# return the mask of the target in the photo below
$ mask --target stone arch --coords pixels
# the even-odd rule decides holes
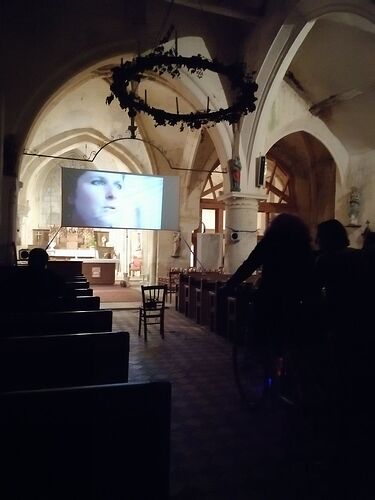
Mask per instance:
[[[94,128],[95,124],[89,122],[87,127],[83,126],[84,119],[80,120],[70,128],[62,129],[51,127],[54,132],[52,136],[48,134],[38,134],[38,128],[46,119],[54,108],[68,95],[81,86],[86,85],[94,78],[107,79],[111,65],[119,64],[121,52],[117,48],[115,56],[111,53],[110,58],[105,58],[102,53],[96,62],[74,74],[76,66],[72,66],[70,76],[68,65],[65,69],[66,80],[46,98],[42,106],[36,115],[26,137],[26,149],[31,152],[35,151],[42,154],[57,156],[61,155],[82,158],[84,143],[88,145],[88,155],[93,150],[98,149],[112,138],[108,132],[103,132],[102,127]],[[183,96],[193,109],[199,109],[206,104],[207,94],[213,88],[218,89],[215,93],[216,101],[211,101],[210,106],[219,108],[227,105],[226,97],[218,75],[211,76],[209,82],[193,82],[189,75],[185,75],[180,81],[173,82],[170,91]],[[57,160],[37,157],[24,156],[19,171],[20,179],[23,187],[20,191],[18,204],[20,211],[18,219],[25,218],[30,211],[29,193],[35,183],[30,180],[34,176],[42,181],[43,175],[48,175]],[[104,149],[103,154],[128,166],[130,171],[140,173],[161,173],[153,171],[152,165],[153,161],[152,153],[147,146],[142,146],[142,155],[143,161],[139,161],[139,151],[135,151],[121,142],[115,142]],[[217,155],[225,165],[231,154],[232,128],[225,124],[218,124],[216,127],[205,129],[217,151]],[[207,57],[211,57],[205,47],[204,40],[199,37],[195,37],[194,48],[197,49],[197,39],[201,46],[198,51]],[[125,135],[128,123],[126,120],[127,114],[122,111],[125,121]],[[192,180],[186,173],[186,183]],[[134,54],[129,52],[127,56],[130,60]],[[187,44],[193,37],[185,37]],[[44,96],[48,89],[43,87]],[[184,38],[178,44],[183,46]],[[106,101],[103,97],[103,108]],[[110,94],[108,86],[106,94]]]
[[[98,130],[90,130],[85,137],[85,131],[80,129],[64,130],[52,137],[42,141],[38,138],[37,130],[49,114],[64,97],[79,87],[96,77],[107,79],[110,75],[110,67],[120,62],[120,52],[118,56],[112,56],[106,59],[101,54],[99,61],[71,76],[45,101],[35,117],[26,139],[26,148],[31,151],[35,150],[40,153],[58,156],[75,147],[79,147],[79,141],[86,142],[100,148],[109,139],[108,134],[104,134]],[[219,89],[215,92],[216,100],[209,102],[212,107],[225,107],[227,103],[225,94],[218,75],[209,74],[209,82],[195,82],[187,75],[183,75],[181,80],[172,80],[170,91],[183,96],[193,109],[199,109],[206,104],[207,94],[209,88]],[[223,166],[231,156],[232,130],[227,124],[223,123],[206,130],[209,135]],[[121,158],[126,164],[133,163],[135,172],[142,173],[133,160],[130,148],[127,150],[121,142],[106,147],[106,153],[113,153],[116,158]],[[33,161],[29,158],[22,157],[20,175],[21,181],[25,184],[29,175],[36,172],[46,164],[47,160],[37,160]],[[185,37],[179,40],[179,46],[192,43],[195,48],[206,57],[211,57],[203,39],[197,37]],[[145,169],[144,173],[154,173],[150,166],[155,159],[155,152],[146,145],[143,151],[143,156],[146,160],[142,165]],[[127,129],[127,114],[122,111],[125,123],[125,134]],[[129,51],[125,57],[130,59],[135,55]],[[144,127],[139,126],[139,130],[143,132]],[[29,170],[30,174],[25,171]]]
[[[248,190],[255,191],[254,183],[255,159],[258,154],[265,151],[264,136],[264,122],[270,111],[269,107],[279,87],[288,66],[317,19],[322,16],[334,13],[346,13],[355,15],[374,22],[374,15],[366,2],[349,0],[340,2],[333,2],[329,0],[318,2],[311,0],[305,0],[297,3],[283,23],[276,36],[273,40],[269,40],[270,48],[266,55],[258,72],[256,80],[258,84],[258,98],[256,111],[252,114],[245,117],[242,125],[241,134],[243,153],[246,158],[246,165],[249,172],[248,177],[249,181]],[[343,171],[348,167],[348,158],[343,166],[340,162],[341,175],[345,175]]]
[[[281,138],[268,149],[267,156],[277,162],[286,170],[293,180],[295,201],[298,213],[306,222],[313,232],[320,221],[335,217],[335,188],[336,164],[332,155],[323,143],[312,135],[304,131],[296,131]]]

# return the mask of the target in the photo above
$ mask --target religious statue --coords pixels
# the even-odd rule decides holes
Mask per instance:
[[[241,165],[239,157],[235,157],[235,158],[229,160],[228,162],[230,181],[230,187],[231,191],[235,191],[237,192],[241,191],[240,185],[241,169]]]
[[[172,257],[176,258],[180,256],[181,237],[180,232],[177,232],[177,231],[173,233],[173,244]]]
[[[349,209],[348,213],[351,225],[358,225],[358,217],[359,215],[361,198],[359,190],[357,187],[352,187],[350,192],[349,203]]]

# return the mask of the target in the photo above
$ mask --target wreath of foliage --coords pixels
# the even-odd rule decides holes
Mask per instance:
[[[193,129],[198,129],[203,125],[212,125],[224,121],[234,124],[238,122],[241,116],[254,111],[256,98],[254,94],[258,87],[250,74],[245,73],[243,64],[226,65],[215,59],[210,60],[200,55],[185,57],[177,54],[177,49],[172,49],[165,51],[163,46],[159,46],[152,52],[146,55],[137,57],[112,69],[112,82],[110,86],[111,94],[105,99],[108,105],[117,98],[122,109],[127,110],[130,117],[134,117],[137,112],[144,112],[153,117],[156,126],[175,125],[180,123],[180,130],[183,130],[185,125]],[[151,106],[132,90],[132,82],[139,82],[147,76],[144,72],[151,71],[161,76],[167,73],[173,78],[179,78],[181,68],[185,68],[189,72],[201,79],[205,70],[209,70],[227,77],[235,94],[235,102],[226,109],[221,108],[215,111],[207,110],[182,114],[178,112],[174,113],[157,108]]]

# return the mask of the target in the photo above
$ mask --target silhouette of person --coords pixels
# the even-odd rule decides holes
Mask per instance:
[[[353,376],[361,362],[363,331],[363,315],[360,311],[364,305],[365,290],[364,281],[363,256],[361,250],[350,247],[346,229],[337,219],[330,219],[319,224],[317,228],[317,234],[316,241],[320,250],[316,259],[316,275],[321,292],[323,311],[321,328],[326,330],[329,340],[329,348],[333,370],[330,377],[331,393],[330,402],[335,405],[349,405],[353,398]]]
[[[338,455],[351,453],[350,446],[355,446],[356,452],[362,448],[364,443],[371,442],[371,438],[365,434],[372,432],[366,427],[373,419],[372,393],[375,381],[373,365],[374,353],[373,330],[369,327],[373,305],[373,292],[375,272],[375,238],[366,236],[362,250],[350,248],[345,227],[338,220],[332,219],[318,224],[317,239],[320,251],[315,264],[320,285],[324,289],[323,301],[325,305],[325,318],[329,334],[332,371],[326,379],[330,389],[325,410],[328,420],[328,438],[333,440],[332,449],[338,449]],[[368,456],[368,451],[361,450],[358,456]],[[334,409],[330,417],[330,407]]]
[[[369,230],[369,231],[366,232],[363,244],[362,249],[367,251],[367,250],[372,252],[375,248],[375,232]]]
[[[361,255],[359,250],[350,247],[347,233],[345,227],[336,219],[329,219],[319,224],[317,228],[316,242],[318,246],[318,253],[315,266],[319,288],[322,290],[322,294],[326,308],[327,316],[327,320],[331,323],[329,328],[342,330],[348,323],[349,318],[344,318],[341,311],[345,310],[348,312],[355,310],[358,304],[357,301],[360,295],[362,278],[361,265]]]
[[[223,291],[228,292],[248,277],[256,270],[262,268],[261,276],[257,291],[254,296],[255,327],[258,346],[262,355],[266,373],[266,380],[270,377],[275,377],[275,360],[282,355],[286,349],[294,343],[301,328],[301,316],[302,312],[301,303],[306,303],[314,297],[313,265],[314,261],[309,231],[302,219],[295,215],[284,213],[279,215],[271,222],[262,239],[223,287]]]
[[[371,310],[372,304],[375,280],[375,232],[368,230],[364,236],[364,240],[363,245],[361,250],[362,264],[362,273],[364,282],[363,299],[363,308],[368,307],[368,310]]]
[[[20,303],[21,308],[26,310],[43,309],[48,309],[54,302],[57,298],[64,297],[73,297],[72,293],[66,285],[63,279],[58,275],[46,267],[49,257],[47,251],[42,248],[34,248],[29,252],[28,266],[23,269],[20,268],[18,272],[18,287],[19,295],[18,299]]]

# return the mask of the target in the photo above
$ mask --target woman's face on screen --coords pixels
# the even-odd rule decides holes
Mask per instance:
[[[120,218],[123,214],[124,198],[124,179],[123,175],[119,173],[87,171],[78,178],[73,203],[76,216],[84,226],[103,227],[119,226],[119,222]]]

